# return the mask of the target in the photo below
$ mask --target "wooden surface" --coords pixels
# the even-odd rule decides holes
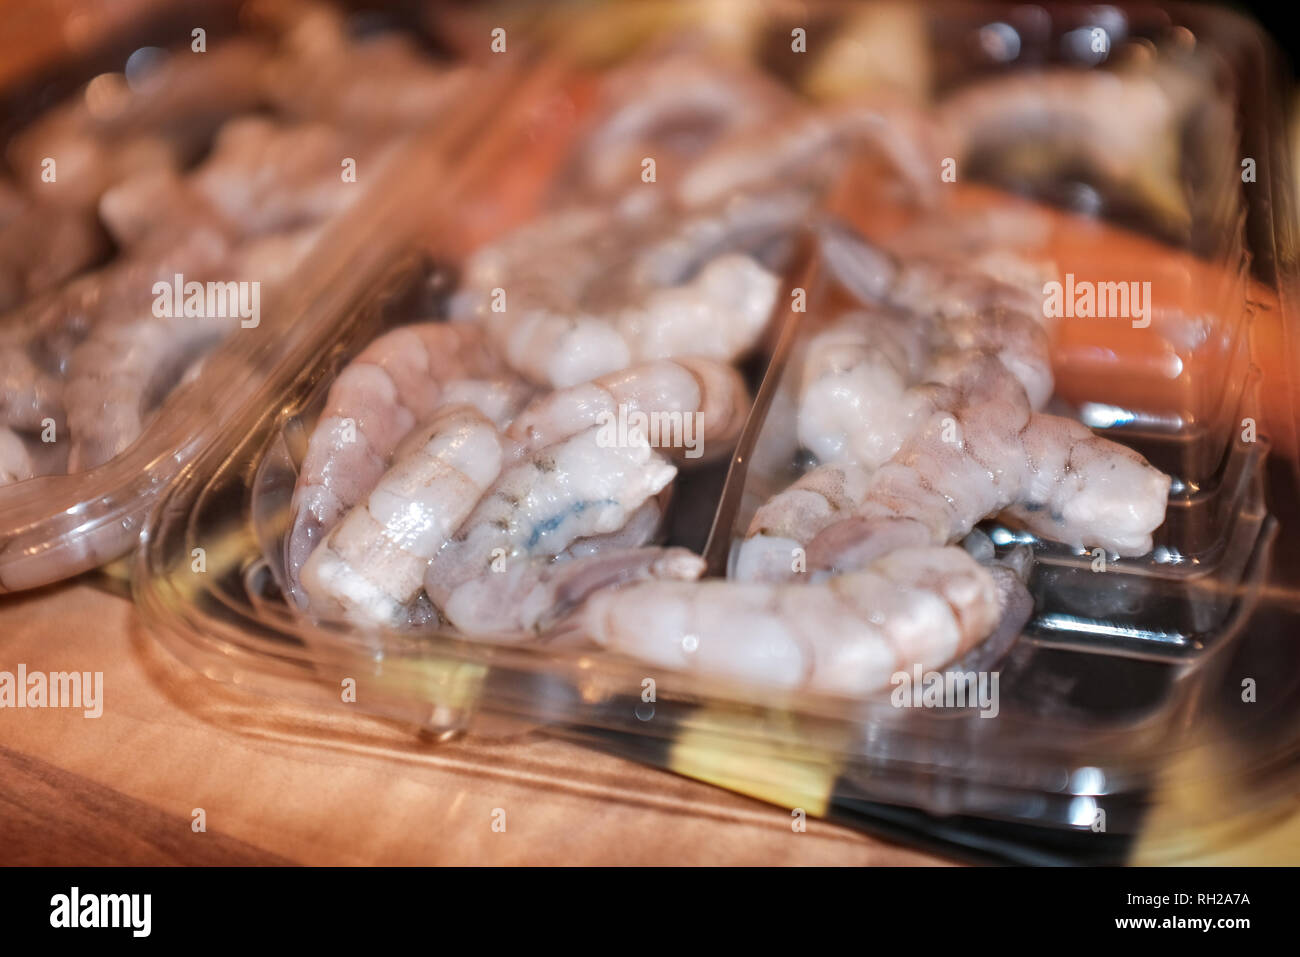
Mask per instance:
[[[943,861],[813,820],[804,834],[792,831],[789,812],[688,780],[537,735],[509,742],[421,740],[408,729],[359,715],[317,713],[217,684],[184,668],[145,634],[130,603],[83,583],[0,599],[0,671],[103,671],[104,707],[99,719],[63,709],[0,709],[0,864],[112,864],[923,864]],[[206,814],[206,831],[191,829],[196,807]],[[505,810],[505,832],[492,830],[493,813]]]

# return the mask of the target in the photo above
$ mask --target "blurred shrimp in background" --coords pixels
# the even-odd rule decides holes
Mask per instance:
[[[14,467],[3,471],[4,481],[62,469],[77,471],[101,465],[134,443],[175,386],[195,378],[201,360],[248,317],[231,315],[159,317],[154,284],[179,276],[210,291],[232,283],[268,302],[310,252],[323,224],[347,210],[362,194],[355,175],[400,137],[435,124],[472,80],[474,68],[457,62],[429,35],[418,37],[381,12],[312,2],[207,3],[183,11],[166,3],[85,4],[44,16],[33,6],[6,37],[37,36],[47,47],[3,59],[14,88],[0,175],[0,410]],[[113,65],[78,85],[69,78],[99,62]],[[42,65],[36,77],[24,76],[28,53]],[[48,453],[51,426],[63,455]],[[141,34],[162,39],[159,45],[136,45]]]

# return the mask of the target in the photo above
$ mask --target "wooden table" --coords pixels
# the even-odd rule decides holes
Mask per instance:
[[[508,742],[463,740],[439,743],[419,739],[410,729],[363,716],[315,712],[221,685],[185,668],[144,632],[130,602],[80,582],[0,599],[0,671],[103,671],[103,715],[87,719],[79,709],[0,709],[0,864],[742,864],[936,864],[942,860],[813,820],[802,834],[792,830],[789,812],[686,779],[538,735]],[[492,830],[494,809],[505,810],[505,832]],[[194,812],[203,809],[206,831],[193,830]]]

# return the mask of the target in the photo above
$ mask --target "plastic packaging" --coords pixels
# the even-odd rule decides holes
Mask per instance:
[[[370,258],[370,295],[335,296],[315,302],[331,332],[282,355],[276,372],[229,414],[227,426],[162,493],[148,523],[135,578],[135,595],[153,629],[181,659],[211,677],[254,690],[339,707],[341,682],[354,681],[356,706],[440,734],[512,734],[539,728],[817,815],[935,842],[980,859],[1050,862],[1184,859],[1221,840],[1225,818],[1249,827],[1294,788],[1300,741],[1300,651],[1288,626],[1300,565],[1289,539],[1297,521],[1294,409],[1294,203],[1277,98],[1275,54],[1253,26],[1227,13],[1196,8],[1044,8],[991,4],[892,8],[885,14],[820,3],[807,11],[776,7],[728,26],[722,38],[747,36],[761,63],[805,93],[849,88],[863,78],[827,64],[843,50],[879,42],[877,16],[900,17],[890,38],[908,36],[943,90],[1050,61],[1097,66],[1094,31],[1131,56],[1175,46],[1211,77],[1259,174],[1253,182],[1221,181],[1208,194],[1191,192],[1202,180],[1158,181],[1153,198],[1062,183],[1058,174],[1032,184],[1034,194],[1057,202],[1084,194],[1095,216],[1123,221],[1129,246],[1163,256],[1135,279],[1167,266],[1180,301],[1213,305],[1191,329],[1155,323],[1142,347],[1105,351],[1106,329],[1068,329],[1056,348],[1059,399],[1096,429],[1140,449],[1177,479],[1155,552],[1133,560],[1079,553],[990,522],[985,528],[997,546],[1033,545],[1035,614],[996,663],[1001,688],[993,721],[976,709],[899,708],[887,693],[864,701],[760,688],[657,668],[588,649],[488,645],[445,634],[369,630],[310,620],[284,603],[278,566],[303,434],[337,368],[388,323],[407,319],[447,272],[417,260]],[[528,175],[524,143],[545,154],[580,124],[589,70],[640,40],[718,24],[692,5],[646,4],[637,11],[596,15],[563,41],[551,67],[538,72],[443,186],[434,261],[449,265],[509,223],[512,207],[493,198]],[[779,308],[769,360],[725,484],[701,482],[676,500],[715,508],[705,556],[721,575],[757,504],[799,473],[788,415],[797,349],[835,285],[810,253],[791,264],[782,287],[806,286],[811,306],[803,317]],[[800,28],[824,42],[822,59],[785,53]],[[1154,828],[1155,810],[1172,801],[1180,807],[1180,829]],[[697,519],[675,524],[672,540],[702,547]],[[1217,804],[1186,802],[1192,773]],[[984,156],[988,176],[1006,174],[996,155]],[[1269,682],[1267,705],[1242,690]]]
[[[0,593],[35,587],[84,572],[126,554],[137,540],[143,519],[157,494],[223,426],[244,398],[258,389],[299,339],[316,334],[303,326],[311,300],[338,283],[338,272],[350,268],[349,254],[339,255],[361,220],[369,221],[375,210],[369,192],[391,174],[391,155],[400,141],[415,138],[426,158],[404,161],[437,177],[437,157],[457,147],[491,112],[525,53],[512,62],[484,62],[477,77],[457,103],[445,109],[431,130],[423,123],[406,125],[386,114],[382,122],[390,124],[382,138],[365,133],[349,142],[365,148],[367,168],[347,186],[361,195],[349,209],[320,225],[307,258],[270,286],[257,323],[243,325],[192,367],[149,416],[137,441],[99,466],[73,474],[46,474],[0,487]],[[51,91],[71,95],[63,104],[89,103],[109,87],[142,82],[138,75],[147,59],[166,60],[160,45],[185,48],[190,44],[190,25],[181,29],[164,16],[163,22],[110,32],[106,49],[23,88],[22,105],[48,101]],[[102,124],[105,136],[149,134],[161,115],[171,116],[186,95],[214,114],[184,112],[176,141],[200,152],[186,160],[199,162],[224,116],[223,90],[158,91],[152,87],[147,105],[103,118],[91,108],[92,122]],[[233,10],[222,10],[210,20],[212,56],[251,54],[265,39],[266,26],[248,26],[274,17],[274,9],[247,4],[241,27],[231,22]],[[104,72],[83,88],[71,82],[100,67],[127,73]],[[231,115],[244,116],[257,107],[235,96]],[[66,445],[69,440],[62,424],[53,433],[48,419],[45,433]],[[397,227],[382,231],[381,242],[399,241]],[[307,16],[327,16],[322,7],[303,7]],[[295,121],[294,106],[285,106],[284,121]],[[159,375],[159,368],[140,369],[140,376]],[[306,108],[308,116],[320,116],[318,106]],[[255,261],[252,274],[260,275],[264,264]],[[321,70],[334,53],[321,54]],[[65,179],[76,175],[65,163]],[[141,276],[141,294],[149,288]],[[206,55],[205,51],[170,54]]]

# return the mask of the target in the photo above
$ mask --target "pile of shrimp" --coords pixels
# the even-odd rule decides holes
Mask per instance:
[[[954,224],[928,209],[953,132],[924,111],[872,99],[813,108],[759,73],[695,57],[668,56],[625,66],[604,80],[593,119],[574,148],[544,213],[477,250],[466,262],[446,320],[402,326],[372,342],[334,380],[300,468],[284,550],[286,592],[302,613],[371,627],[452,630],[477,641],[587,642],[656,665],[768,687],[861,697],[880,691],[898,671],[937,667],[972,653],[989,635],[1022,625],[1029,612],[1024,552],[998,558],[976,524],[997,515],[1048,539],[1130,555],[1146,553],[1163,518],[1171,480],[1133,453],[1046,409],[1054,389],[1041,294],[1056,265],[1024,258],[1013,240],[1041,226],[1025,214]],[[706,579],[703,557],[663,544],[663,516],[679,471],[732,453],[752,399],[737,366],[754,353],[790,294],[783,277],[798,238],[809,238],[852,306],[814,317],[791,366],[797,381],[791,455],[812,466],[758,509],[731,562],[730,577]],[[818,211],[843,169],[865,163],[916,217],[884,247]],[[608,424],[641,413],[698,422],[707,454],[652,440],[646,427],[612,435]],[[656,186],[641,179],[644,156],[657,159]],[[1044,109],[1030,97],[1012,98],[1012,109]]]
[[[345,163],[362,163],[398,134],[437,119],[471,79],[465,68],[445,66],[424,55],[405,34],[353,35],[343,15],[329,6],[290,5],[255,36],[210,40],[210,47],[137,51],[123,73],[105,73],[14,135],[5,155],[11,178],[0,171],[0,486],[49,473],[86,471],[107,462],[135,441],[173,388],[196,377],[207,353],[241,326],[242,317],[158,317],[154,283],[258,283],[260,302],[272,299],[315,245],[324,225],[361,194]]]

